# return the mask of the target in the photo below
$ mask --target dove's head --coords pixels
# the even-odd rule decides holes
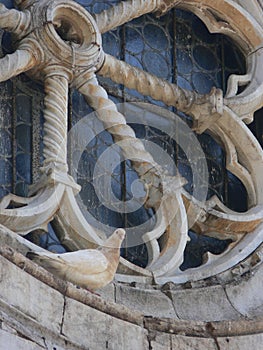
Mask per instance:
[[[125,239],[125,234],[126,234],[125,230],[121,228],[119,228],[114,231],[114,235],[115,235],[121,240],[119,241],[123,241],[124,237]]]
[[[117,228],[113,233],[104,243],[104,247],[118,248],[119,249],[125,236],[125,230],[121,228]]]

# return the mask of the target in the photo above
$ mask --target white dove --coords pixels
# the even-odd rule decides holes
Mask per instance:
[[[121,244],[125,236],[125,230],[119,228],[104,242],[103,246],[96,249],[88,249],[60,254],[56,254],[49,252],[28,252],[27,257],[62,279],[69,281],[76,285],[87,289],[91,291],[104,287],[113,280],[116,271],[119,263]]]

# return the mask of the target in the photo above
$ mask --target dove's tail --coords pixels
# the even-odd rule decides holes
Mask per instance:
[[[37,253],[33,252],[28,252],[26,255],[26,256],[28,259],[33,260],[37,259],[39,256]]]
[[[53,253],[37,252],[27,252],[26,257],[40,265],[46,269],[50,272],[58,275],[63,277],[64,275],[64,265],[65,265],[64,261],[56,256],[57,255]]]
[[[28,252],[26,255],[27,258],[43,266],[43,261],[47,260],[48,258],[44,256],[44,257],[40,254],[39,254],[36,252]]]

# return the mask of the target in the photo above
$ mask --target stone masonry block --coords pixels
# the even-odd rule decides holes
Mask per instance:
[[[150,343],[151,347],[152,350],[170,350],[171,348],[171,337],[170,335],[166,333],[162,333],[156,332],[155,334],[151,333],[149,334],[149,338],[151,339]]]
[[[111,283],[106,286],[102,288],[97,290],[96,293],[98,293],[101,297],[103,299],[107,301],[115,302],[115,287],[113,283]]]
[[[20,349],[27,350],[42,350],[44,349],[33,342],[30,341],[22,338],[14,334],[10,333],[0,330],[0,350],[16,350]]]
[[[60,293],[33,277],[4,258],[0,257],[0,280],[1,284],[0,293],[0,299],[19,310],[23,313],[35,320],[47,328],[59,333],[63,312],[64,298]]]
[[[160,291],[156,290],[143,290],[127,286],[120,286],[116,286],[116,302],[124,305],[134,310],[136,310],[148,316],[172,318],[177,318],[174,309],[172,302],[167,296]]]
[[[263,265],[261,265],[260,269],[251,276],[249,280],[243,280],[240,284],[236,285],[234,284],[230,284],[226,286],[226,292],[230,301],[239,312],[244,315],[253,317],[260,311],[262,311],[263,307]]]
[[[251,349],[258,350],[263,350],[263,334],[255,334],[253,335],[242,336],[223,338],[217,338],[218,343],[220,350],[253,350]]]
[[[212,286],[209,287],[176,291],[171,292],[173,301],[177,315],[182,319],[191,320],[209,321],[232,320],[237,319],[240,315],[232,306],[228,300],[226,295],[222,286]]]
[[[172,349],[194,350],[217,350],[216,344],[214,340],[215,339],[199,338],[195,337],[179,336],[172,336]]]
[[[62,331],[65,336],[69,338],[84,349],[93,350],[103,349],[116,350],[123,349],[127,350],[140,349],[145,349],[147,342],[146,331],[141,327],[113,317],[74,300],[66,298],[66,304]]]

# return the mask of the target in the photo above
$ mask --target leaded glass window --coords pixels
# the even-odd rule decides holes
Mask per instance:
[[[121,60],[189,91],[195,91],[200,94],[208,94],[213,86],[219,88],[226,94],[228,80],[231,74],[244,75],[247,71],[247,63],[243,53],[234,40],[223,34],[211,34],[203,22],[191,12],[174,8],[157,20],[155,14],[146,14],[104,34],[102,40],[104,51]],[[114,137],[106,130],[94,135],[83,150],[71,149],[68,159],[69,171],[81,186],[81,190],[77,198],[83,213],[87,212],[94,226],[99,221],[108,227],[110,231],[117,227],[132,228],[147,222],[149,232],[157,224],[153,208],[146,208],[142,205],[134,211],[128,212],[114,209],[113,193],[117,202],[121,201],[125,209],[125,203],[132,199],[134,190],[133,183],[137,184],[136,190],[139,197],[145,195],[145,190],[139,181],[139,177],[133,167],[132,161],[128,159],[122,161],[120,148],[115,149],[112,162],[117,162],[113,170],[103,164],[102,153],[114,145]],[[41,83],[23,74],[0,85],[1,91],[1,125],[0,192],[1,198],[11,192],[21,196],[28,196],[30,184],[39,181],[39,168],[43,166],[43,127],[44,91]],[[208,131],[195,135],[206,157],[209,176],[207,200],[215,196],[228,208],[239,213],[245,213],[249,208],[248,193],[242,179],[226,168],[227,154],[224,143],[216,135]],[[152,119],[152,126],[136,123],[130,124],[137,138],[156,145],[167,153],[174,163],[174,168],[169,170],[173,176],[179,174],[188,181],[183,187],[191,196],[193,193],[193,174],[187,156],[178,143],[158,127],[161,119]],[[181,271],[202,265],[205,261],[207,253],[219,255],[227,250],[233,242],[232,237],[210,237],[197,231],[194,226],[188,232],[189,240],[184,251],[184,259],[180,267]],[[181,112],[174,107],[168,106],[163,102],[114,82],[104,77],[99,77],[99,83],[108,91],[110,99],[116,104],[139,102],[147,102],[175,113],[191,128],[193,124],[192,118],[186,113]],[[62,236],[58,220],[54,220],[48,226],[48,232],[30,232],[26,237],[49,250],[62,252],[73,248]],[[68,132],[85,117],[94,112],[77,90],[72,87],[69,91],[68,116]],[[147,268],[149,254],[147,245],[141,238],[136,246],[123,245],[121,253],[124,258],[141,268]],[[116,5],[121,1],[88,1],[77,1],[93,15]],[[103,168],[108,182],[104,185],[109,191],[103,196],[103,203],[96,192],[96,166]],[[258,110],[250,127],[262,146],[262,110]],[[10,35],[2,33],[3,55],[14,51]],[[77,169],[71,158],[76,152],[81,152]],[[157,241],[161,252],[166,238],[162,236]],[[11,1],[2,1],[7,7],[12,8]]]

